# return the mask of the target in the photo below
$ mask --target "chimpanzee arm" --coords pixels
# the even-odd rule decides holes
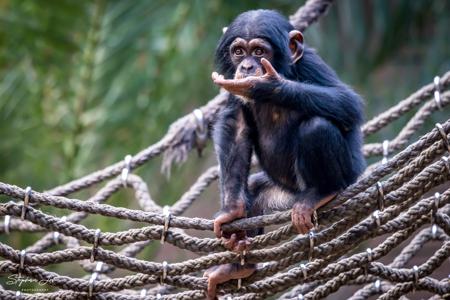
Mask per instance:
[[[250,130],[245,118],[243,103],[230,94],[227,105],[221,113],[219,118],[215,126],[213,140],[214,138],[215,149],[218,157],[220,169],[221,213],[232,214],[238,214],[245,213],[246,199],[246,185],[249,173],[250,163],[251,159],[252,145],[250,139]],[[242,214],[240,217],[246,216]]]
[[[252,97],[255,101],[268,102],[284,107],[296,110],[310,117],[316,116],[323,117],[345,128],[351,128],[362,123],[363,119],[363,113],[362,102],[359,96],[344,84],[340,85],[325,86],[283,79],[282,80],[258,86],[253,90]]]

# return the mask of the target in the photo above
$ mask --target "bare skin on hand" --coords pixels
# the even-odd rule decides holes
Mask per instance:
[[[272,80],[282,80],[282,78],[273,67],[271,63],[266,59],[262,57],[261,62],[263,66],[266,73],[261,76],[250,76],[238,79],[225,79],[224,76],[215,72],[212,73],[212,79],[214,83],[225,89],[232,94],[241,96],[246,97],[250,97],[249,92],[256,84],[261,83]]]
[[[216,266],[209,269],[205,272],[203,276],[208,278],[207,297],[208,300],[212,300],[217,299],[216,295],[217,291],[217,285],[234,279],[239,279],[249,277],[255,270],[255,265],[247,265],[243,266],[236,264],[229,264]]]
[[[223,232],[221,226],[224,224],[240,218],[245,218],[247,215],[244,202],[237,202],[235,206],[226,210],[221,212],[214,220],[214,232],[217,238],[221,238],[223,246],[227,249],[236,252],[241,252],[248,249],[250,243],[247,238],[246,233],[244,230],[233,232]]]
[[[322,199],[314,206],[311,205],[305,202],[297,202],[293,205],[292,209],[291,216],[292,223],[294,227],[299,234],[307,234],[314,227],[313,220],[313,215],[314,211],[327,203],[333,199],[337,194],[332,194]]]

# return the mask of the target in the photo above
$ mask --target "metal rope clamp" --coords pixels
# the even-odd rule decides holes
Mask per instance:
[[[99,243],[99,239],[101,231],[99,230],[101,229],[96,229],[94,235],[94,241],[91,253],[90,261],[92,264],[95,260],[95,257]]]
[[[54,232],[53,233],[53,240],[54,244],[58,244],[59,243],[59,239],[60,233],[56,231]],[[66,222],[67,218],[66,216],[62,216],[61,219],[62,222]]]
[[[435,125],[439,132],[443,140],[444,144],[445,147],[448,153],[450,153],[450,143],[448,137],[447,139],[447,135],[444,130],[441,124],[440,123],[436,123]]]
[[[303,294],[299,294],[297,297],[298,300],[304,300],[304,298]]]
[[[414,279],[413,292],[415,292],[417,283],[418,283],[419,278],[418,269],[417,265],[414,265],[413,267]]]
[[[317,210],[314,210],[313,213],[313,223],[315,228],[317,229],[319,225],[318,216]]]
[[[166,236],[169,228],[171,216],[170,207],[168,206],[164,206],[163,209],[164,221],[164,225],[163,230],[161,234],[161,238],[160,243],[163,244],[165,243]]]
[[[442,110],[441,98],[440,93],[440,78],[439,76],[435,76],[434,79],[434,87],[435,89],[434,94],[434,98],[436,105],[439,110]]]
[[[125,166],[122,170],[121,177],[122,183],[124,187],[127,187],[128,183],[128,176],[131,171],[131,164],[132,156],[130,155],[126,155],[124,159],[125,165]]]
[[[21,295],[21,291],[16,291],[15,295],[15,299],[22,299]]]
[[[9,215],[5,215],[4,218],[4,230],[5,234],[9,234],[10,232],[10,228],[11,216]]]
[[[434,198],[433,207],[431,213],[431,222],[432,224],[435,223],[436,219],[436,215],[438,211],[440,198],[441,196],[439,192],[437,192],[434,194]]]
[[[378,202],[379,210],[382,211],[384,210],[384,203],[385,197],[384,190],[383,186],[381,182],[377,182],[378,198]]]
[[[446,167],[449,174],[450,174],[450,161],[449,157],[443,156],[442,159],[444,161],[445,167]]]
[[[142,299],[146,297],[147,295],[147,289],[143,288],[140,292],[140,296],[138,296]]]
[[[368,272],[369,264],[372,262],[373,258],[373,252],[371,248],[367,248],[366,250],[368,263],[365,265],[364,270],[365,276],[367,276]]]
[[[247,253],[246,249],[245,251],[244,249],[240,255],[240,265],[243,266],[245,265],[245,258]],[[242,285],[242,279],[238,279],[237,288],[240,289]]]
[[[28,207],[29,203],[29,200],[31,196],[31,192],[32,190],[30,186],[27,186],[25,190],[25,195],[22,208],[21,216],[21,220],[23,220],[25,219],[26,211]]]
[[[432,238],[435,239],[437,238],[437,225],[435,224],[433,224],[431,228],[431,230]]]
[[[199,109],[195,109],[193,112],[195,119],[196,126],[195,131],[195,141],[199,157],[200,155],[201,157],[203,149],[206,147],[207,135],[207,128],[203,112]]]
[[[300,268],[303,274],[305,281],[307,277],[307,272],[306,265],[304,264],[300,264]]]
[[[379,210],[375,210],[372,215],[378,227],[382,226],[381,225],[380,214],[379,216],[380,212]]]
[[[24,263],[26,254],[26,250],[21,250],[20,254],[19,255],[19,268],[18,272],[19,278],[22,277],[22,273],[24,268]]]
[[[97,280],[99,273],[102,270],[103,262],[98,262],[95,268],[95,270],[92,274],[89,281],[88,293],[88,297],[91,298],[93,294],[94,286],[96,280]]]
[[[382,164],[386,164],[388,160],[389,150],[389,142],[388,140],[384,140],[382,144],[383,154]]]
[[[167,277],[167,271],[168,265],[167,261],[163,261],[162,266],[163,270],[162,272],[162,276],[160,278],[160,284],[163,285],[165,280]]]
[[[376,292],[379,293],[381,292],[381,282],[378,278],[374,283],[374,287]]]
[[[315,233],[312,231],[310,231],[308,235],[309,235],[309,242],[310,246],[309,253],[309,261],[312,261],[313,258],[314,244]]]

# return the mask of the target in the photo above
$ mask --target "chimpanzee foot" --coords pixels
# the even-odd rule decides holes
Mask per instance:
[[[306,201],[302,202],[297,202],[293,205],[292,210],[291,216],[292,224],[299,234],[307,234],[314,226],[312,222],[312,217],[315,209],[317,209],[322,206],[326,204],[334,198],[337,194],[332,194],[327,196],[316,202],[316,205],[312,205]]]
[[[208,278],[207,295],[207,300],[212,300],[217,299],[216,295],[217,291],[217,285],[233,279],[239,279],[248,277],[254,272],[256,268],[254,264],[249,264],[243,266],[237,263],[229,264],[215,266],[210,268],[206,271],[203,276]]]
[[[300,202],[296,202],[293,206],[291,216],[292,224],[299,234],[305,234],[309,232],[314,226],[312,222],[312,217],[314,210],[312,206],[307,203]]]

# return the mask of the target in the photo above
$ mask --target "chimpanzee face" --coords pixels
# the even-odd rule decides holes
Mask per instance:
[[[249,76],[259,76],[263,75],[265,71],[261,63],[261,58],[265,58],[270,61],[273,59],[273,49],[269,42],[261,38],[255,38],[248,41],[242,38],[238,37],[231,44],[229,48],[229,54],[236,71],[234,75],[234,79],[240,79]]]

